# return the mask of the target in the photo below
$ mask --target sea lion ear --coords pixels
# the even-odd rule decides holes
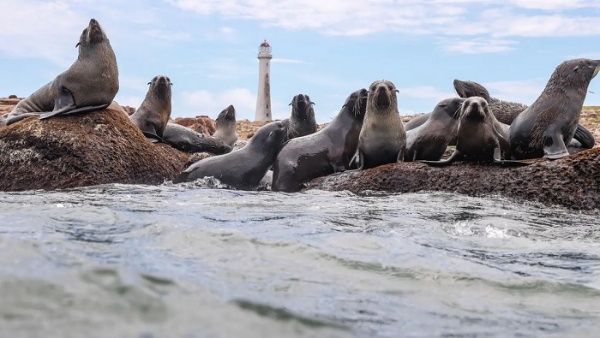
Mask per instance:
[[[393,90],[397,93],[399,93],[399,90],[397,89]]]
[[[151,83],[151,81],[146,84],[148,85],[152,84]]]
[[[293,102],[293,101],[289,103],[289,106],[292,106]]]
[[[80,46],[81,42],[78,42],[75,47],[76,47],[76,48]]]
[[[310,102],[311,105],[315,105],[315,103],[311,101]]]

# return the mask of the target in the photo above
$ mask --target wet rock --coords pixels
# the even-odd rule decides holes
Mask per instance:
[[[127,115],[118,105],[114,104],[105,110],[81,115],[58,117],[45,120],[30,118],[0,129],[0,190],[58,189],[112,183],[149,184],[159,184],[176,176],[183,168],[189,156],[165,144],[151,143],[130,121]]]
[[[349,171],[316,179],[309,183],[308,188],[339,191],[346,190],[356,193],[371,191],[399,192],[403,193],[425,191],[440,191],[460,193],[473,196],[500,195],[522,201],[531,201],[554,205],[559,205],[578,210],[600,209],[600,148],[595,148],[555,161],[537,160],[529,166],[514,168],[501,167],[492,165],[457,163],[447,167],[437,168],[413,162],[390,164],[362,171]]]

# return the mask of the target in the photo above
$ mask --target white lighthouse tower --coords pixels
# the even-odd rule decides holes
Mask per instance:
[[[259,46],[258,61],[259,59],[259,78],[258,91],[255,120],[258,121],[272,121],[270,89],[270,61],[272,58],[271,47],[265,39]]]

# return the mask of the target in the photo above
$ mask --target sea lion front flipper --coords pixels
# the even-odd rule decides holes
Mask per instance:
[[[62,110],[45,113],[41,115],[40,114],[40,119],[46,119],[54,116],[65,115],[70,115],[74,114],[91,112],[101,110],[106,108],[110,105],[108,104],[104,105],[93,106],[77,107],[71,107],[70,109],[66,109],[69,107],[66,107]]]
[[[493,163],[497,165],[507,167],[511,167],[526,166],[532,164],[532,162],[516,160],[505,160],[501,159],[501,155],[502,151],[500,147],[496,147],[494,150],[494,154]]]
[[[580,124],[578,124],[574,135],[574,139],[578,141],[581,145],[581,148],[588,149],[589,149],[593,148],[595,144],[595,140],[593,134],[588,130]]]
[[[155,143],[159,142],[164,143],[166,143],[163,138],[162,138],[155,133],[156,132],[143,131],[144,136],[149,139],[150,142]]]
[[[435,161],[421,161],[419,162],[424,163],[431,166],[435,166],[440,167],[449,165],[453,162],[462,158],[462,153],[457,149],[455,149],[455,150],[449,158],[445,160]]]
[[[354,155],[350,161],[349,166],[351,168],[355,166],[356,166],[356,169],[361,170],[364,168],[364,159],[359,149],[357,149]]]
[[[559,132],[550,133],[546,132],[543,140],[544,144],[543,148],[544,152],[544,157],[548,159],[553,160],[568,156],[569,156],[568,150],[565,144],[561,133]]]

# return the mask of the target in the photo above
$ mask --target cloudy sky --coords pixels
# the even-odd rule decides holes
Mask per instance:
[[[288,104],[294,95],[305,92],[315,102],[318,122],[326,122],[336,113],[348,94],[378,79],[392,80],[400,90],[399,103],[401,113],[427,112],[441,99],[455,95],[452,86],[452,79],[476,80],[487,86],[493,96],[529,104],[538,96],[555,66],[564,60],[577,57],[600,58],[600,0],[310,0],[157,0],[153,1],[83,0],[46,1],[20,0],[1,0],[0,7],[3,17],[0,23],[0,96],[12,94],[26,96],[56,76],[75,60],[78,37],[92,16],[98,20],[107,32],[117,56],[120,74],[120,91],[116,99],[123,104],[138,106],[145,95],[148,81],[156,74],[166,74],[174,81],[173,116],[215,115],[228,104],[236,105],[239,118],[253,118],[258,78],[257,47],[264,38],[273,46],[272,79],[273,116],[281,119],[289,114]],[[600,79],[591,84],[586,104],[600,104]]]

